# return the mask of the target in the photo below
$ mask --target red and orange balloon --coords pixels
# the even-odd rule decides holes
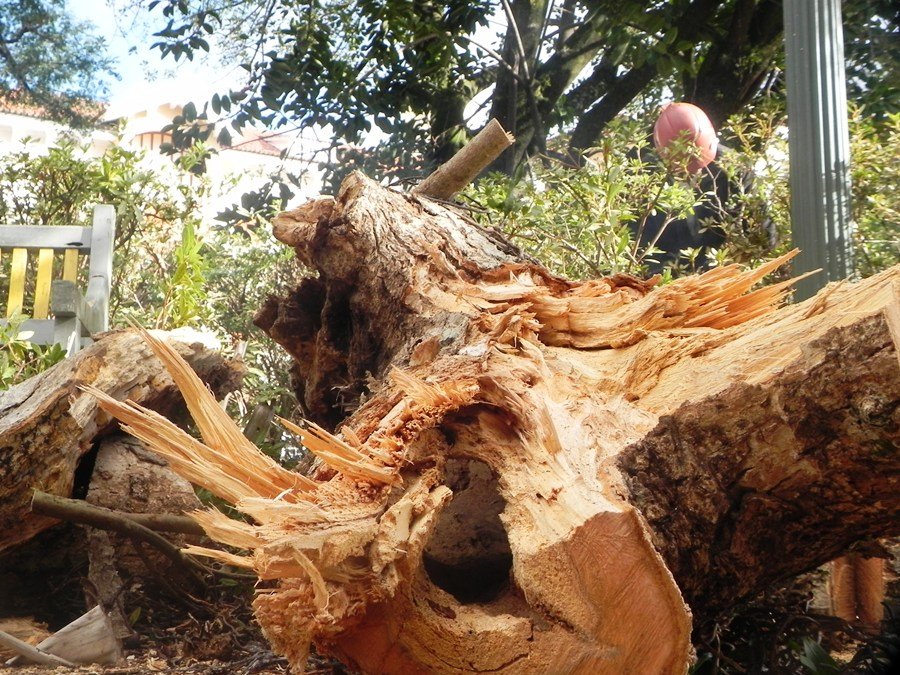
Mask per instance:
[[[685,137],[699,149],[699,155],[691,158],[686,164],[686,169],[692,173],[698,172],[715,159],[718,141],[714,127],[705,112],[693,104],[680,102],[667,104],[663,106],[653,132],[654,143],[660,155],[669,160],[679,161],[674,157],[666,157],[666,150],[675,138]]]

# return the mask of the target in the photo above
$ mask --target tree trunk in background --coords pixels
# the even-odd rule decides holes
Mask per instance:
[[[146,597],[171,603],[182,599],[185,589],[192,589],[192,581],[185,572],[170,559],[146,543],[118,533],[86,526],[88,566],[87,607],[99,604],[104,608],[113,624],[117,637],[121,639],[134,634],[129,622],[127,608],[147,605]],[[166,462],[135,439],[122,433],[107,436],[97,444],[97,453],[85,501],[90,504],[120,512],[181,515],[203,507],[191,484],[173,472]],[[201,537],[167,532],[166,539],[177,547],[200,543]]]
[[[575,284],[523,260],[510,244],[429,200],[391,192],[354,173],[335,200],[319,200],[279,218],[274,234],[319,274],[263,308],[257,322],[294,356],[299,397],[309,417],[342,433],[340,439],[306,429],[306,443],[323,457],[316,486],[299,498],[320,505],[315,515],[278,506],[247,563],[276,582],[255,600],[258,619],[272,642],[300,669],[308,643],[370,673],[579,672],[683,673],[690,659],[690,628],[769,586],[832,559],[854,541],[900,531],[897,439],[900,434],[899,267],[857,284],[832,284],[808,302],[776,309],[787,286],[752,287],[779,262],[750,273],[725,267],[659,287],[625,275]],[[287,545],[272,532],[305,532]]]
[[[740,112],[757,99],[775,74],[775,66],[784,50],[783,37],[783,2],[771,0],[740,0],[733,4],[732,12],[720,25],[721,38],[711,43],[703,58],[698,71],[693,74],[684,74],[682,83],[685,99],[701,107],[718,130],[725,124],[730,116]]]

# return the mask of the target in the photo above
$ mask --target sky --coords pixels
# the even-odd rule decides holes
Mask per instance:
[[[236,69],[216,69],[197,60],[191,62],[184,59],[177,65],[170,57],[163,61],[158,51],[150,48],[155,39],[145,21],[131,19],[119,15],[109,4],[109,0],[68,0],[67,6],[74,17],[94,24],[97,34],[106,40],[108,52],[115,60],[120,79],[108,81],[110,109],[108,113],[111,117],[125,112],[139,101],[148,99],[184,103],[189,101],[202,102],[215,93],[228,89],[241,75]]]

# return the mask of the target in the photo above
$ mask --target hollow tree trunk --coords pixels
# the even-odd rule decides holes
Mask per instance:
[[[257,570],[263,580],[254,607],[266,635],[300,672],[309,642],[367,673],[683,673],[689,663],[691,620],[703,620],[771,583],[829,560],[854,540],[896,532],[900,383],[896,344],[898,268],[858,284],[834,284],[804,304],[776,309],[786,286],[752,287],[775,263],[753,273],[726,267],[661,287],[623,275],[579,284],[560,279],[521,258],[507,243],[435,203],[383,189],[357,174],[348,178],[336,200],[322,200],[282,216],[275,234],[319,272],[289,297],[268,303],[257,321],[295,357],[298,392],[309,417],[340,431],[334,436],[309,422],[293,428],[323,462],[310,483],[275,472],[261,485],[247,469],[251,455],[233,428],[231,448],[218,421],[198,422],[209,447],[160,441],[126,407],[111,405],[144,439],[172,458],[174,468],[235,503],[254,520],[239,524],[212,512],[198,518],[212,538],[251,551],[245,556],[194,550]]]
[[[67,359],[42,373],[0,393],[0,553],[35,536],[58,521],[30,513],[33,490],[38,489],[58,496],[71,497],[80,459],[93,448],[97,437],[114,428],[108,415],[99,409],[94,398],[78,390],[78,385],[91,384],[117,399],[131,399],[171,416],[184,406],[171,377],[134,331],[120,331],[107,334],[71,359]],[[214,390],[223,393],[238,387],[242,373],[238,365],[227,361],[217,352],[198,343],[176,342],[179,352]]]

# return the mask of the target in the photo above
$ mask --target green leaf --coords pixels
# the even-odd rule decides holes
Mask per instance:
[[[232,137],[230,133],[227,128],[223,127],[218,133],[217,137],[217,141],[220,146],[225,147],[230,147],[232,142]]]
[[[803,652],[799,657],[800,662],[814,675],[840,675],[841,669],[837,663],[820,644],[808,636],[804,636],[802,643]]]

